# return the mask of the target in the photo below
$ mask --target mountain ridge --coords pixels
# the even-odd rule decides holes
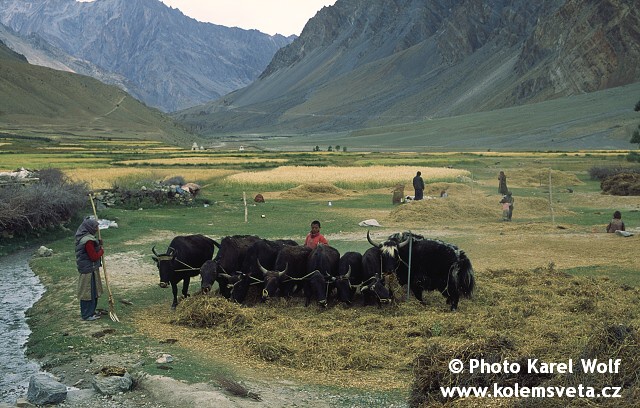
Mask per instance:
[[[247,85],[257,77],[271,59],[276,50],[290,42],[293,38],[280,35],[271,36],[255,30],[246,30],[199,22],[156,0],[97,0],[86,4],[73,0],[0,0],[0,22],[24,36],[35,33],[51,44],[78,58],[89,61],[105,70],[126,78],[134,86],[129,86],[132,95],[150,105],[170,112],[213,100],[233,90]]]
[[[271,62],[255,82],[214,102],[175,113],[173,117],[204,135],[350,131],[360,128],[486,111],[537,102],[640,81],[640,50],[637,45],[639,15],[631,0],[545,0],[537,2],[496,0],[435,0],[427,4],[418,0],[338,0],[333,6],[324,8],[308,22],[300,36],[275,54]],[[571,76],[556,77],[557,67],[569,67],[571,74],[585,79],[589,87],[576,87]],[[561,39],[566,47],[553,46]]]

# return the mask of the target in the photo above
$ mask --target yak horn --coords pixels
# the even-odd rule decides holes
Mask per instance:
[[[377,244],[373,242],[370,236],[370,232],[368,229],[367,234],[367,239],[370,244],[375,247],[379,247],[378,248],[382,246],[382,244]]]
[[[288,269],[288,263],[287,263],[284,270],[278,273],[279,277],[281,277],[287,273]]]
[[[155,244],[152,248],[152,251],[154,255],[159,256],[155,249]]]
[[[259,267],[259,268],[263,274],[267,274],[269,271],[261,265],[261,264],[259,260],[260,259],[257,259],[257,263]]]
[[[344,276],[347,278],[345,279],[350,279],[350,275],[352,270],[351,265],[349,265],[348,270],[348,271]]]
[[[398,244],[398,248],[402,248],[408,244],[412,238],[410,235],[409,238],[408,238],[404,241]]]

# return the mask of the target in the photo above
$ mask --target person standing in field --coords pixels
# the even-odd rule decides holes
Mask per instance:
[[[621,218],[621,214],[620,211],[615,211],[613,215],[613,218],[609,224],[608,224],[606,229],[607,233],[614,233],[619,230],[620,231],[625,231],[625,225]]]
[[[328,245],[328,241],[320,232],[321,226],[319,220],[315,220],[311,222],[311,229],[305,240],[304,246],[315,249],[319,243],[326,245]]]
[[[504,172],[505,171],[500,171],[499,174],[498,178],[499,184],[498,190],[499,194],[503,195],[503,196],[507,194],[508,192],[507,182],[507,178]]]
[[[86,321],[91,321],[99,319],[100,315],[96,313],[97,302],[103,291],[102,286],[99,269],[101,265],[101,258],[104,253],[101,242],[95,237],[99,224],[95,219],[86,218],[78,228],[75,235],[75,249],[77,268],[79,273],[78,288],[77,294],[80,302],[81,318]]]
[[[503,221],[511,221],[512,217],[514,203],[514,199],[511,192],[509,190],[503,197],[500,202],[502,204],[503,216]]]
[[[423,194],[425,187],[424,181],[423,180],[421,176],[421,173],[422,172],[418,171],[412,182],[413,182],[414,192],[415,190],[414,200],[422,200],[423,198]]]

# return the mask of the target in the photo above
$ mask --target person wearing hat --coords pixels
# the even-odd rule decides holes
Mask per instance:
[[[98,222],[94,219],[87,217],[78,228],[75,235],[75,251],[77,267],[79,273],[78,288],[77,294],[80,302],[80,310],[82,319],[86,321],[93,321],[99,319],[100,315],[96,313],[97,302],[103,291],[102,286],[99,269],[101,265],[101,259],[104,253],[101,242],[95,237],[99,226]]]

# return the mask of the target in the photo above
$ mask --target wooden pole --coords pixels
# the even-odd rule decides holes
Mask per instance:
[[[246,192],[243,192],[244,211],[244,215],[245,223],[248,223],[248,210],[246,196]]]
[[[412,234],[409,230],[409,240],[410,238],[409,245],[408,268],[407,290],[407,300],[408,302],[410,297],[411,281],[411,273],[412,253],[412,243],[413,241]]]
[[[552,170],[550,167],[549,172],[549,202],[550,210],[551,214],[552,224],[555,228],[555,219],[553,206],[552,195]]]

